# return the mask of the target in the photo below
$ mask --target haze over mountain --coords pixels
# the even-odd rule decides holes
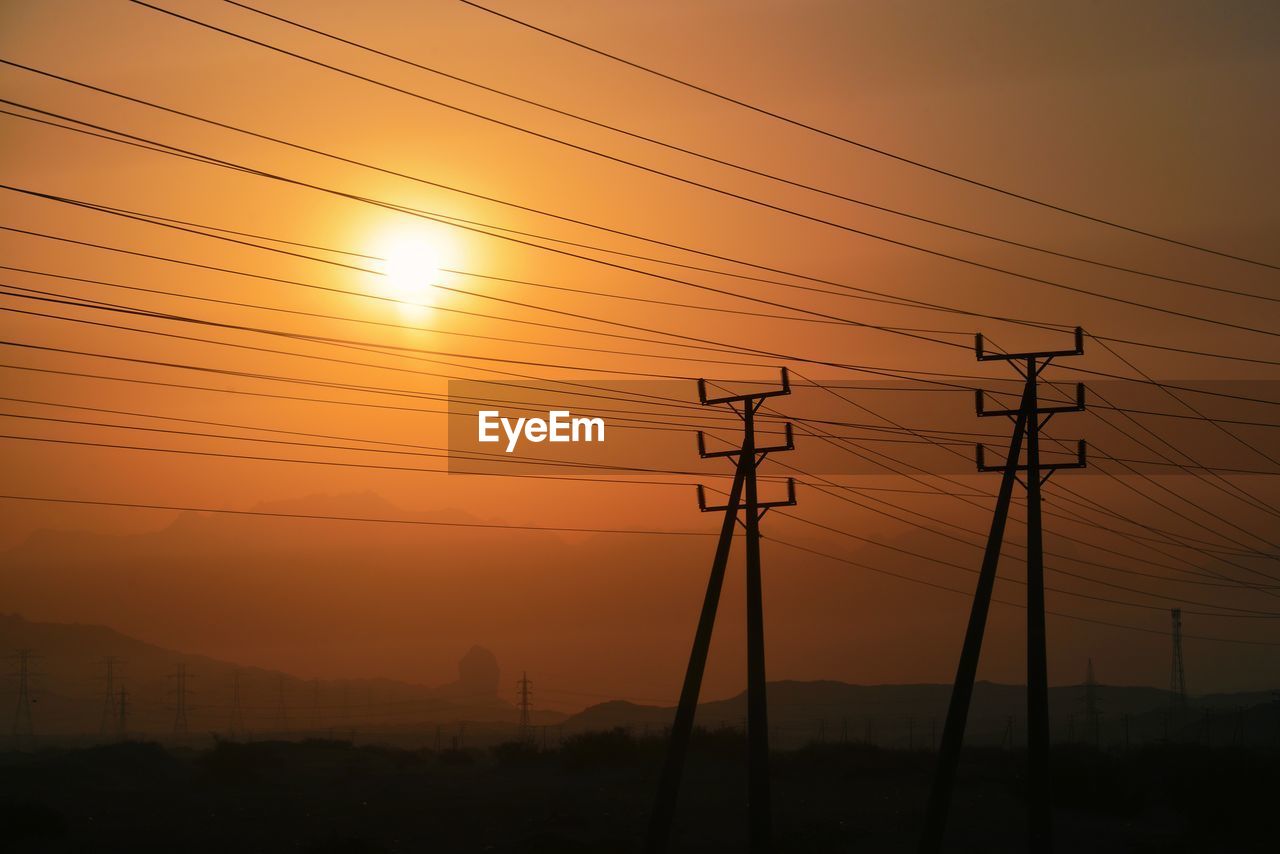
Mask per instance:
[[[345,523],[182,512],[160,528],[132,535],[43,530],[0,555],[0,600],[31,620],[105,625],[155,644],[309,679],[379,678],[437,686],[457,679],[456,662],[479,639],[504,664],[498,695],[513,702],[517,675],[526,670],[535,684],[536,708],[574,711],[595,699],[673,703],[687,656],[713,543],[710,537],[581,536],[534,531]],[[954,594],[766,543],[766,612],[771,680],[837,679],[855,683],[949,683],[967,611],[966,600]],[[1101,682],[1167,686],[1169,653],[1166,611],[1111,607],[1117,621],[1150,625],[1151,634],[1050,618],[1050,673],[1053,684],[1078,684],[1092,656]],[[1226,646],[1195,639],[1216,629],[1214,622],[1184,616],[1188,680],[1192,691],[1268,689],[1280,680],[1266,647]],[[714,639],[704,697],[731,697],[744,687],[741,571],[731,562]],[[259,504],[267,512],[467,522],[476,518],[455,509],[420,516],[367,492]],[[1022,681],[1023,611],[996,605],[987,635],[980,675],[995,682]],[[961,591],[971,589],[972,574],[853,542],[841,555],[882,570],[923,578]],[[974,554],[949,541],[915,534],[890,541],[906,549],[970,566]],[[1007,548],[996,597],[1016,602],[1024,595],[1018,551]],[[1050,593],[1050,604],[1070,611],[1077,601]],[[1050,536],[1049,546],[1071,554],[1074,545]],[[1069,577],[1054,580],[1070,590]],[[1240,635],[1254,626],[1232,627]]]
[[[459,690],[459,682],[437,687],[382,678],[303,679],[293,674],[186,653],[140,641],[105,626],[32,622],[10,613],[0,616],[0,649],[30,651],[33,728],[39,737],[95,735],[104,729],[111,737],[119,733],[120,690],[125,690],[126,733],[141,738],[170,738],[175,732],[178,668],[185,668],[187,683],[187,730],[194,734],[217,732],[227,736],[335,733],[393,733],[398,729],[430,723],[484,722],[514,724],[517,711],[491,691]],[[112,659],[114,702],[106,709],[106,659]],[[13,674],[6,674],[6,692],[17,690]],[[488,653],[477,646],[467,656]],[[559,720],[544,712],[540,720]],[[6,708],[6,723],[13,712]]]

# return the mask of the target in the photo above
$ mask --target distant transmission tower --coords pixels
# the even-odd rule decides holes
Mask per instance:
[[[174,709],[175,713],[173,729],[174,734],[178,736],[186,736],[188,732],[187,705],[187,686],[188,674],[184,663],[178,663],[176,673],[169,675],[175,682],[175,704]]]
[[[1181,610],[1175,607],[1171,612],[1171,629],[1172,647],[1171,680],[1170,686],[1173,708],[1178,712],[1184,711],[1186,707],[1186,685],[1183,659]]]
[[[320,683],[318,679],[312,679],[312,702],[311,729],[318,732],[321,728]]]
[[[280,734],[286,732],[288,723],[285,684],[284,675],[278,676],[278,696],[277,719],[277,729]]]
[[[1100,740],[1100,710],[1097,695],[1097,685],[1095,679],[1094,668],[1090,657],[1087,664],[1084,701],[1087,724],[1090,728],[1095,747],[1099,746]]]
[[[17,704],[13,724],[12,733],[16,741],[33,738],[32,705],[29,663],[32,656],[32,651],[28,649],[20,649],[16,651],[19,668]]]
[[[113,734],[116,728],[116,717],[118,710],[117,706],[118,700],[115,689],[114,668],[117,658],[109,655],[105,660],[105,689],[102,716],[100,724],[100,732],[103,737]]]
[[[233,689],[232,708],[230,724],[230,732],[232,736],[236,736],[243,735],[245,731],[241,698],[240,681],[240,673],[238,670],[233,673]]]
[[[530,698],[532,684],[527,677],[527,672],[522,672],[522,677],[517,683],[520,698],[519,703],[520,714],[519,735],[520,741],[525,742],[531,741],[533,737],[530,718],[530,709],[531,705]]]
[[[116,718],[117,730],[117,735],[119,740],[123,741],[127,740],[128,693],[124,684],[122,683],[119,691],[118,706],[118,713]]]

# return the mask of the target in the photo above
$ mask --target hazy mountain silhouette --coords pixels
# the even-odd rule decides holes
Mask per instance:
[[[941,734],[951,690],[951,685],[856,685],[835,681],[781,681],[769,683],[769,719],[777,746],[796,746],[812,740],[865,740],[888,747],[927,747]],[[1132,740],[1148,741],[1164,737],[1167,723],[1170,737],[1200,738],[1206,709],[1221,741],[1232,740],[1236,726],[1247,716],[1250,734],[1270,745],[1280,724],[1280,704],[1270,692],[1241,692],[1190,698],[1187,710],[1173,714],[1169,691],[1139,686],[1097,685],[1095,689],[1101,742],[1121,742],[1126,715]],[[1002,744],[1009,736],[1009,719],[1013,719],[1013,743],[1025,740],[1026,686],[976,682],[968,723],[966,743],[977,745]],[[670,725],[675,708],[613,701],[592,706],[564,721],[566,731],[603,730],[618,726],[654,730]],[[1086,710],[1084,685],[1050,687],[1051,726],[1056,740],[1095,740]],[[706,728],[741,727],[746,717],[746,692],[728,698],[700,703],[695,723]]]
[[[248,665],[331,678],[368,674],[435,686],[455,681],[459,657],[479,639],[505,664],[508,675],[528,670],[540,708],[577,708],[585,695],[671,696],[680,684],[713,546],[711,537],[567,536],[549,532],[439,526],[381,525],[184,512],[155,531],[122,536],[72,531],[42,531],[0,554],[0,602],[36,621],[109,625],[134,638]],[[765,541],[765,586],[771,675],[798,678],[836,676],[859,683],[932,682],[949,678],[967,614],[967,597],[818,558]],[[1051,679],[1083,678],[1085,658],[1094,656],[1102,681],[1160,685],[1168,678],[1169,640],[1161,634],[1124,632],[1094,624],[1073,624],[1072,632],[1055,634],[1050,653]],[[710,696],[724,696],[744,684],[741,553],[736,550],[728,575],[705,687]],[[439,505],[427,514],[410,512],[372,493],[311,497],[257,505],[268,512],[452,522],[501,521],[501,508],[482,519]],[[1225,649],[1187,638],[1187,667],[1192,687],[1244,684],[1265,687],[1274,671],[1266,647]],[[898,552],[849,543],[840,549],[789,530],[787,539],[903,576],[937,581],[962,592],[972,585],[971,575]],[[982,659],[985,678],[1008,682],[1021,678],[1025,626],[1020,610],[993,608]],[[859,528],[896,546],[970,567],[978,554],[939,537],[878,534],[874,520]],[[1167,627],[1166,614],[1124,612],[1118,618],[1158,630]],[[1023,571],[1014,551],[1000,568],[1001,579],[1017,579]],[[1050,593],[1056,607],[1080,612],[1081,601]],[[1016,600],[1024,591],[1002,580],[1001,597]],[[499,682],[498,695],[513,698],[514,677]],[[1104,655],[1122,640],[1126,655],[1114,661]],[[1049,538],[1053,549],[1080,552],[1074,544]],[[693,514],[692,522],[711,532],[715,521]],[[1187,635],[1206,630],[1188,620]]]
[[[126,688],[128,732],[141,736],[171,734],[174,727],[175,684],[171,676],[181,664],[189,674],[188,727],[191,733],[209,732],[234,733],[234,693],[238,678],[240,699],[239,727],[246,733],[295,735],[322,731],[358,729],[363,732],[445,721],[512,722],[517,718],[513,707],[496,696],[496,692],[473,693],[385,679],[310,680],[276,670],[247,667],[205,656],[184,653],[141,641],[103,626],[30,622],[15,614],[0,615],[0,650],[31,649],[37,657],[32,660],[33,720],[38,735],[74,735],[99,733],[104,709],[106,658],[114,657],[114,689]],[[3,719],[6,724],[13,708],[7,704]]]

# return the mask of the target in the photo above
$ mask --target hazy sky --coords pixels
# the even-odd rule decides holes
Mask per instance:
[[[348,265],[325,264],[3,191],[0,224],[294,282],[243,276],[0,231],[5,265],[147,289],[129,290],[5,270],[4,284],[293,336],[181,323],[2,295],[4,340],[53,349],[0,348],[4,389],[6,413],[249,436],[251,427],[441,448],[447,439],[441,408],[446,376],[494,380],[494,369],[531,377],[619,379],[619,372],[767,381],[779,359],[691,349],[635,326],[817,361],[1007,380],[1007,367],[976,364],[969,346],[977,330],[1009,350],[1068,344],[1065,335],[992,320],[887,304],[814,279],[983,313],[1086,328],[1090,333],[1256,360],[1229,360],[1114,343],[1136,368],[1164,380],[1254,380],[1250,393],[1276,400],[1275,337],[1200,320],[1277,330],[1276,302],[1220,292],[1275,294],[1277,271],[1125,233],[971,187],[691,92],[450,0],[348,4],[262,0],[261,9],[478,83],[835,193],[1033,245],[1212,286],[1217,291],[1091,266],[915,222],[656,147],[311,34],[223,2],[156,4],[423,96],[395,92],[127,2],[0,3],[0,58],[440,185],[722,256],[713,260],[312,154],[1,65],[0,87],[15,113],[38,109],[293,179],[293,185],[0,115],[2,184],[302,245],[289,250]],[[495,2],[495,8],[761,106],[915,160],[1189,243],[1278,265],[1280,12],[1274,3]],[[674,693],[711,551],[706,537],[670,542],[673,610],[655,631],[656,598],[622,609],[599,598],[635,595],[604,583],[615,569],[643,588],[639,549],[620,541],[528,549],[525,565],[499,562],[475,540],[476,578],[425,563],[412,579],[398,554],[343,629],[343,661],[317,653],[322,627],[261,615],[238,634],[199,628],[237,622],[235,595],[162,616],[163,591],[138,589],[134,607],[72,590],[32,592],[5,605],[30,617],[103,622],[158,643],[326,675],[355,671],[442,682],[471,642],[494,644],[505,664],[622,694],[630,683],[612,665],[624,660],[648,692]],[[407,514],[543,525],[713,530],[715,519],[697,515],[690,487],[573,484],[180,455],[2,439],[7,493],[233,509],[312,496],[373,492]],[[1083,595],[1050,601],[1061,611],[1160,632],[1181,596],[1241,610],[1272,611],[1274,595],[1168,578],[1275,577],[1274,561],[1235,553],[1263,548],[1275,518],[1203,477],[1124,478],[1085,476],[1069,482],[1087,501],[1119,515],[1112,532],[1065,518],[1049,521],[1049,547],[1158,578],[1075,564],[1053,582]],[[778,601],[770,627],[770,677],[924,681],[950,678],[967,600],[899,580],[848,587],[851,566],[767,549]],[[969,567],[978,553],[917,530],[921,512],[981,534],[990,498],[867,492],[902,505],[895,518],[803,488],[798,515],[880,542],[920,539]],[[388,455],[6,418],[5,435],[378,464]],[[1102,679],[1163,684],[1168,666],[1166,637],[1061,620],[1053,623],[1054,683],[1078,681],[1085,656],[1120,647],[1136,651]],[[135,535],[161,528],[176,514],[5,501],[0,536],[11,547],[41,528]],[[862,424],[895,410],[915,428],[1002,432],[1007,425],[973,419],[970,391],[916,395],[905,410],[893,394],[862,390],[841,416]],[[425,101],[424,97],[860,231],[1141,304],[1129,305],[952,261],[668,179]],[[1274,685],[1280,660],[1274,647],[1212,644],[1190,652],[1205,688]],[[598,248],[569,250],[719,289],[717,294],[364,204],[350,194]],[[966,590],[973,579],[777,516],[770,531]],[[425,311],[388,301],[416,295],[365,271],[416,244],[446,268]],[[447,629],[403,623],[379,635],[378,613],[445,584],[475,604],[452,615]],[[484,592],[519,577],[533,604],[586,615],[580,631],[484,614]],[[1142,415],[1142,424],[1194,455],[1226,443],[1255,471],[1276,467],[1215,428]],[[336,620],[359,579],[303,576],[288,588]],[[1280,643],[1272,619],[1211,616],[1188,621],[1200,634]],[[1010,611],[993,634],[992,678],[1019,679],[1020,612]],[[1071,366],[1135,377],[1133,369],[1094,343],[1054,378],[1075,379]],[[588,591],[546,562],[617,559]],[[740,684],[740,650],[722,645],[710,681],[723,694]],[[1093,413],[1054,421],[1054,436],[1109,439]],[[797,288],[602,254],[600,248],[788,282]],[[851,321],[908,328],[937,341],[839,323],[812,323],[778,303]],[[345,546],[377,556],[378,528],[341,528]],[[1234,424],[1230,431],[1276,456],[1274,429]],[[848,481],[860,487],[921,490],[921,484],[887,473]],[[801,372],[824,380],[867,381],[867,375],[798,361]],[[257,536],[305,546],[306,533],[266,521]],[[1248,477],[1237,485],[1274,506],[1275,477]],[[1275,423],[1273,406],[1233,403],[1235,419]],[[668,468],[700,471],[691,441]],[[164,333],[159,335],[19,313],[14,309]],[[439,470],[441,458],[419,455],[394,464]],[[994,480],[965,476],[962,488],[992,495]],[[19,588],[29,551],[3,568]],[[736,602],[722,621],[729,638],[741,628]],[[353,406],[280,399],[280,394],[376,405]],[[683,413],[640,403],[649,416],[677,420]],[[1154,396],[1151,406],[1186,413],[1172,398]],[[1199,397],[1196,406],[1221,414],[1222,399]],[[925,624],[937,643],[909,641]],[[257,392],[237,396],[175,385]],[[1121,608],[1088,596],[1145,603]],[[956,464],[938,452],[929,471]],[[1231,552],[1210,558],[1189,543]],[[1004,570],[1020,578],[1016,550]]]

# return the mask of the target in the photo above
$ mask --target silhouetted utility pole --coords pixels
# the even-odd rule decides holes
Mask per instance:
[[[286,701],[285,679],[281,673],[277,678],[278,686],[278,691],[277,718],[276,724],[277,732],[282,735],[287,731],[288,725],[288,719]]]
[[[105,667],[105,689],[102,715],[100,725],[100,734],[105,737],[113,734],[116,728],[117,698],[115,690],[114,667],[117,660],[115,656],[109,656],[104,659]]]
[[[1171,612],[1171,633],[1172,647],[1171,680],[1170,687],[1173,710],[1180,713],[1186,710],[1186,685],[1183,661],[1181,608],[1173,608]]]
[[[13,722],[12,731],[15,740],[23,740],[32,739],[34,732],[32,714],[32,701],[30,685],[30,671],[29,664],[33,655],[31,649],[19,649],[15,652],[18,663],[18,686],[17,703]]]
[[[1061,468],[1082,468],[1085,464],[1085,442],[1078,443],[1076,462],[1044,464],[1040,461],[1039,432],[1056,413],[1084,410],[1084,386],[1077,383],[1075,403],[1041,407],[1038,395],[1039,374],[1056,358],[1083,354],[1083,329],[1076,327],[1074,349],[1010,354],[985,352],[983,335],[976,336],[975,349],[978,361],[1007,361],[1017,369],[1025,383],[1017,409],[986,410],[981,389],[975,394],[978,417],[1005,416],[1013,421],[1013,433],[1004,465],[987,467],[983,445],[976,446],[977,470],[1002,472],[1002,479],[952,693],[920,848],[921,854],[932,854],[941,848],[975,677],[1014,485],[1024,472],[1027,497],[1027,632],[1029,852],[1043,854],[1051,850],[1051,832],[1048,765],[1049,753],[1048,697],[1045,626],[1041,508],[1041,488],[1053,472]],[[1021,462],[1024,434],[1026,441],[1026,463]]]
[[[527,679],[527,671],[522,671],[522,677],[517,683],[519,694],[520,721],[519,726],[519,741],[527,743],[532,743],[534,739],[531,725],[530,712],[531,704],[530,700],[532,683]]]
[[[737,450],[707,452],[703,432],[696,434],[701,458],[735,458],[737,465],[726,505],[707,506],[703,487],[698,486],[698,505],[703,512],[724,511],[724,518],[671,734],[657,797],[646,840],[646,852],[665,852],[694,718],[733,535],[741,510],[746,534],[747,644],[748,695],[748,788],[750,851],[759,854],[772,848],[772,823],[769,769],[769,736],[766,692],[759,522],[770,507],[795,505],[794,480],[788,480],[788,497],[783,501],[760,502],[757,493],[757,469],[769,453],[794,449],[791,425],[785,424],[785,444],[763,447],[756,443],[755,415],[766,398],[791,394],[786,368],[781,369],[781,388],[765,392],[708,398],[706,380],[698,380],[699,401],[704,405],[727,405],[743,420],[742,443]]]
[[[128,694],[125,686],[122,682],[119,692],[118,711],[116,722],[117,722],[117,733],[119,740],[123,741],[127,739],[128,733]]]
[[[245,731],[242,706],[240,684],[240,673],[238,670],[233,673],[233,689],[232,708],[230,726],[230,731],[233,736],[242,735]]]
[[[184,736],[188,735],[187,704],[187,681],[189,677],[184,663],[178,663],[176,673],[169,675],[175,682],[175,715],[173,729],[175,735]]]
[[[321,727],[320,683],[318,679],[312,679],[312,704],[311,727],[312,731],[319,731]]]
[[[1097,685],[1095,679],[1094,670],[1091,657],[1087,662],[1084,702],[1087,724],[1090,728],[1095,749],[1100,747],[1100,709],[1097,697]]]

